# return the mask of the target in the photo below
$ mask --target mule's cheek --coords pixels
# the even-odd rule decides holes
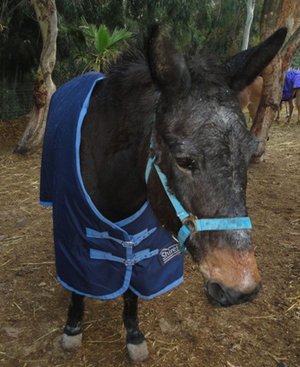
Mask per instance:
[[[222,287],[244,293],[249,293],[256,289],[260,283],[261,280],[253,250],[246,251],[216,248],[215,249],[209,250],[205,257],[200,264],[201,271],[207,281],[214,282],[221,285]]]

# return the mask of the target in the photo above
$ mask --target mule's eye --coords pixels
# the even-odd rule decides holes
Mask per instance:
[[[176,162],[180,168],[187,170],[192,171],[196,168],[196,161],[193,159],[185,157],[181,158],[176,158]]]

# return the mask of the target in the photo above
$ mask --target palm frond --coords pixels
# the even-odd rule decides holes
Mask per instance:
[[[105,50],[109,47],[110,37],[109,33],[107,29],[104,25],[100,25],[100,26],[96,34],[95,45],[97,52],[101,55],[103,54]]]
[[[108,46],[109,48],[113,48],[117,47],[120,42],[127,40],[132,37],[132,33],[124,29],[114,29],[114,30],[111,36],[110,37]]]

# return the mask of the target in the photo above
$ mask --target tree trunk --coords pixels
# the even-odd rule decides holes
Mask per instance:
[[[284,26],[288,27],[288,34],[286,42],[278,54],[273,60],[268,68],[263,72],[264,86],[261,101],[251,129],[251,132],[257,137],[260,142],[258,149],[256,153],[257,161],[263,160],[269,134],[269,130],[273,122],[281,100],[285,74],[297,49],[300,45],[300,5],[298,1],[292,0],[265,0],[262,13],[261,24],[261,37],[263,40],[279,27]]]
[[[249,42],[250,33],[251,27],[253,21],[255,5],[255,0],[247,0],[247,5],[246,3],[247,9],[247,14],[246,21],[244,29],[243,39],[242,46],[242,50],[246,50],[248,48]]]
[[[33,6],[40,26],[43,42],[43,47],[40,58],[40,62],[36,77],[36,79],[33,94],[34,105],[30,115],[30,119],[23,135],[14,151],[15,153],[24,154],[34,152],[40,145],[42,141],[45,129],[47,115],[51,97],[56,88],[52,80],[52,72],[55,65],[56,59],[57,21],[57,16],[55,0],[30,0]]]

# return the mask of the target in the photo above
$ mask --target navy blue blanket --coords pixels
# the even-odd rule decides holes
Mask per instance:
[[[64,287],[79,294],[102,299],[110,299],[121,295],[129,288],[137,295],[147,299],[157,296],[174,288],[183,281],[183,259],[171,234],[160,225],[148,202],[143,205],[137,213],[117,223],[111,222],[98,211],[85,189],[81,175],[80,157],[81,128],[94,86],[103,79],[103,75],[96,73],[88,73],[70,81],[58,89],[52,97],[48,115],[42,155],[40,197],[41,205],[53,205],[53,227],[56,259],[57,277]]]

